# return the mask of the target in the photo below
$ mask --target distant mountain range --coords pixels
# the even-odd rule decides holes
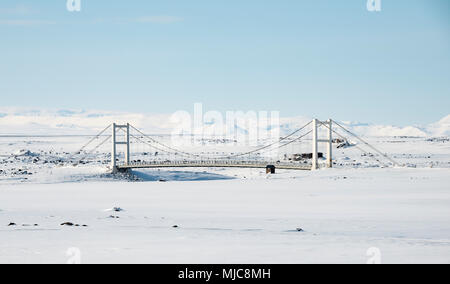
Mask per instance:
[[[12,108],[0,108],[0,135],[72,135],[93,134],[100,131],[113,122],[122,123],[128,122],[150,134],[171,134],[179,124],[176,120],[171,119],[171,115],[157,114],[148,114],[102,111],[52,110],[43,110]],[[439,121],[428,125],[400,127],[389,125],[379,125],[357,122],[341,122],[344,126],[360,135],[367,136],[398,136],[431,137],[450,136],[450,114]],[[290,117],[288,118],[280,118],[280,135],[286,135],[298,129],[312,119],[305,117]],[[214,133],[220,123],[213,121],[206,121],[202,132],[207,133]],[[245,135],[249,132],[248,125],[242,125],[236,124],[235,131],[239,134]],[[277,127],[269,123],[263,127],[269,131],[277,131]]]

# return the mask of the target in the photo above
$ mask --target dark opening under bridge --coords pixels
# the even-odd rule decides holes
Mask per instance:
[[[315,119],[286,136],[247,152],[224,154],[218,155],[218,153],[211,154],[186,152],[168,145],[144,133],[130,124],[111,124],[80,149],[79,154],[83,151],[94,141],[105,135],[110,128],[112,133],[91,151],[88,154],[96,150],[101,146],[111,140],[112,145],[111,154],[111,172],[119,172],[134,169],[186,168],[265,168],[271,165],[278,169],[295,170],[315,170],[319,168],[319,143],[325,143],[327,152],[325,166],[329,168],[333,167],[333,134],[347,141],[346,137],[336,131],[335,126],[349,134],[378,154],[387,159],[394,165],[399,165],[380,151],[338,123],[332,120],[322,121]],[[308,160],[297,159],[283,159],[276,155],[265,155],[269,153],[274,153],[286,147],[306,140],[309,135],[308,143],[311,143],[312,159]],[[326,131],[326,139],[319,139],[319,130],[322,126]],[[120,146],[124,147],[124,155],[119,155],[118,150]],[[137,153],[134,148],[143,146],[147,148]],[[362,151],[366,153],[366,151],[356,146]]]

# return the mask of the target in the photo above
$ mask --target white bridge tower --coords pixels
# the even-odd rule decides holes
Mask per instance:
[[[111,168],[114,173],[117,172],[117,146],[120,145],[124,145],[126,146],[125,157],[125,165],[129,165],[130,163],[130,124],[128,123],[124,125],[121,125],[114,123],[112,125],[112,142],[111,163]],[[117,141],[117,130],[124,130],[125,134],[125,141]]]
[[[332,150],[333,152],[332,143],[332,138],[333,140],[332,134],[333,130],[332,129],[332,120],[330,119],[326,121],[320,121],[314,118],[313,123],[313,141],[312,145],[313,149],[312,154],[313,152],[312,165],[312,170],[316,170],[319,169],[319,165],[318,158],[319,158],[318,151],[319,143],[327,143],[327,168],[332,168],[333,164],[332,159]],[[327,139],[319,139],[319,135],[318,130],[322,125],[326,126],[328,135],[327,134]]]

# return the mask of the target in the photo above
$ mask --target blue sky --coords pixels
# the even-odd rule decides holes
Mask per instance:
[[[188,0],[134,0],[81,0],[82,12],[66,11],[66,0],[1,0],[0,5],[0,87],[1,105],[41,108],[97,109],[152,113],[171,113],[178,110],[192,110],[194,102],[202,102],[206,110],[279,110],[282,116],[302,115],[321,118],[333,117],[338,120],[352,120],[403,125],[430,123],[450,114],[450,0],[382,0],[382,12],[367,12],[365,0]]]

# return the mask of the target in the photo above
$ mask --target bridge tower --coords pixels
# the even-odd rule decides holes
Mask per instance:
[[[117,146],[120,145],[124,145],[126,146],[125,157],[125,165],[129,165],[130,163],[130,124],[128,123],[124,125],[121,125],[114,123],[112,125],[112,143],[111,162],[111,166],[113,173],[117,172]],[[125,141],[117,141],[117,130],[121,129],[125,131]]]
[[[333,164],[332,163],[332,138],[333,140],[332,131],[332,120],[330,119],[326,121],[320,121],[314,118],[313,123],[313,146],[312,144],[313,149],[312,170],[316,170],[319,169],[318,157],[319,157],[318,153],[318,149],[319,143],[326,143],[327,145],[327,168],[332,168]],[[328,135],[327,134],[327,139],[318,139],[319,137],[318,130],[322,125],[326,126]]]

